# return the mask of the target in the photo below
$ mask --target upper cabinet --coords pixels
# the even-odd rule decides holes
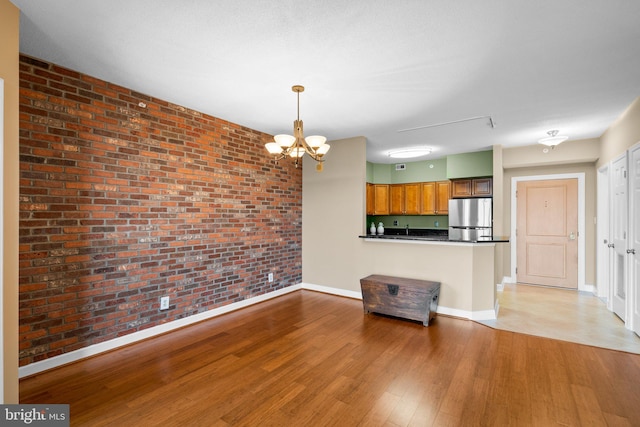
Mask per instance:
[[[492,178],[474,178],[472,179],[457,179],[451,181],[452,189],[452,198],[477,197],[492,197]]]
[[[374,189],[373,193],[374,195],[373,208],[373,215],[389,215],[389,184],[373,184]]]
[[[366,183],[366,214],[369,215],[374,215],[375,209],[375,189],[374,184],[370,183]]]
[[[367,215],[448,215],[448,203],[451,193],[450,181],[438,181],[436,182],[424,182],[401,184],[367,184]]]
[[[420,215],[421,189],[419,183],[409,183],[407,184],[393,184],[389,186],[389,194],[390,206],[389,213],[392,215]]]
[[[422,190],[421,214],[428,215],[443,215],[448,214],[448,201],[450,197],[451,190],[450,181],[440,181],[436,182],[426,182],[421,184]]]

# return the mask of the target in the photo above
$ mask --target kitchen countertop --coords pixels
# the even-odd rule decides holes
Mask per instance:
[[[396,234],[372,235],[360,235],[359,238],[385,240],[394,240],[417,241],[440,242],[465,243],[504,243],[509,242],[509,237],[505,236],[495,236],[473,240],[449,239],[448,235],[416,235]]]

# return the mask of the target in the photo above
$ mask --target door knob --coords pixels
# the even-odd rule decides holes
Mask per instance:
[[[635,254],[635,249],[628,249],[625,251],[629,254]]]
[[[570,241],[571,240],[575,240],[576,237],[574,232],[571,232],[569,236]]]
[[[612,243],[609,243],[607,246],[610,248],[614,248],[616,246]]]

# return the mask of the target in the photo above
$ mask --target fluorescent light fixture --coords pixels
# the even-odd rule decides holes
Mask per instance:
[[[388,156],[394,158],[413,158],[428,155],[432,152],[432,149],[428,147],[415,147],[411,148],[407,148],[403,149],[391,150],[388,152]]]

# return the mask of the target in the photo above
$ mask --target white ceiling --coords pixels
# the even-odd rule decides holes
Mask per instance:
[[[431,159],[449,154],[487,149],[496,143],[508,147],[533,144],[553,128],[575,140],[598,137],[640,93],[640,0],[394,0],[273,0],[268,2],[255,0],[11,0],[21,11],[20,52],[251,128],[273,134],[291,132],[296,113],[296,95],[290,87],[299,83],[307,88],[300,96],[300,117],[305,123],[305,135],[322,134],[333,140],[357,136],[367,137],[367,159],[379,163],[395,163],[385,153],[393,147],[432,146]]]

